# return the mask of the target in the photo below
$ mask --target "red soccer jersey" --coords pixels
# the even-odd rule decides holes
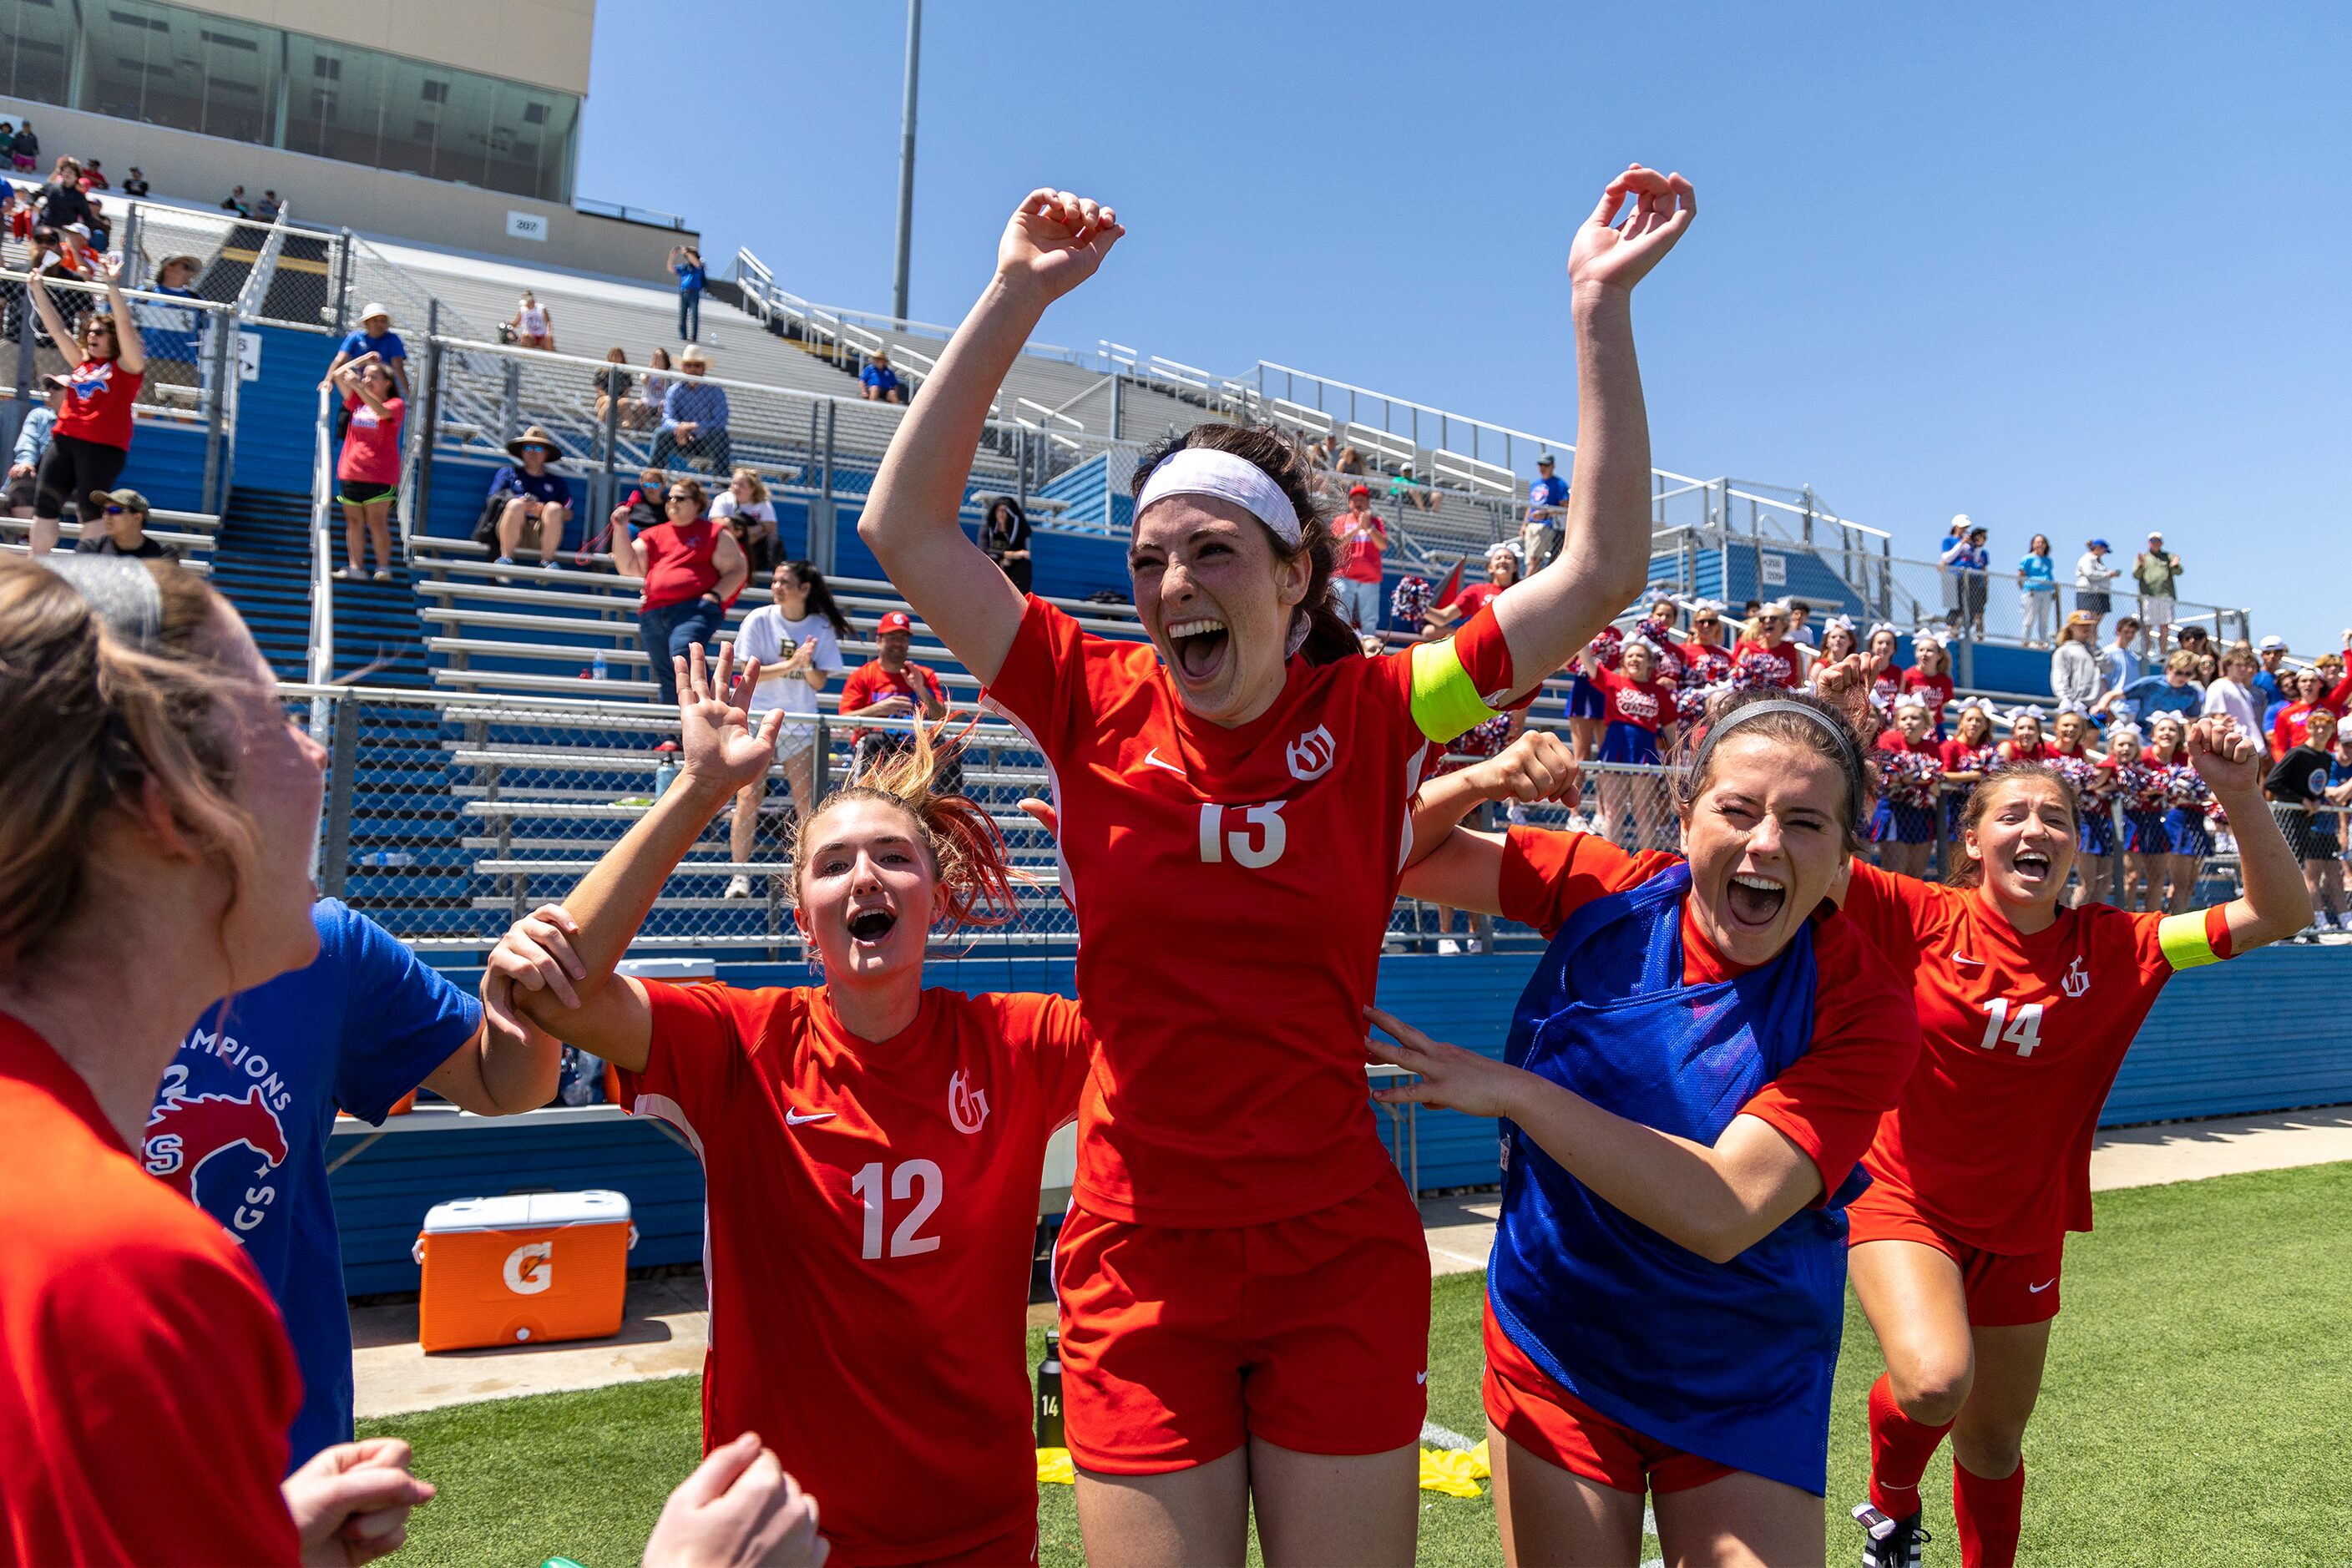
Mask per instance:
[[[87,358],[69,373],[68,389],[52,433],[127,450],[132,442],[133,406],[144,374],[125,371],[115,359]]]
[[[1664,725],[1675,721],[1677,715],[1675,699],[1672,687],[1664,681],[1635,682],[1617,669],[1603,668],[1591,678],[1604,695],[1606,721],[1612,722],[1627,722],[1655,734]]]
[[[1074,1114],[1088,1050],[1076,1004],[1057,996],[925,991],[916,1023],[879,1045],[850,1036],[820,988],[745,990],[651,983],[652,1050],[645,1072],[621,1074],[625,1104],[677,1125],[702,1157],[708,1185],[706,1270],[712,1304],[704,1389],[706,1449],[754,1429],[820,1504],[824,1531],[855,1563],[903,1563],[950,1556],[1034,1521],[1034,1458],[1024,1353],[1024,1308],[1045,1142]]]
[[[1771,648],[1753,640],[1742,639],[1736,647],[1733,654],[1735,668],[1744,674],[1752,674],[1754,684],[1791,689],[1797,684],[1802,656],[1797,644],[1785,640]]]
[[[1282,693],[1261,717],[1230,730],[1191,716],[1150,644],[1087,637],[1068,616],[1034,596],[988,699],[1044,752],[1058,807],[1061,882],[1078,919],[1077,987],[1100,1048],[1081,1107],[1077,1199],[1102,1217],[1161,1226],[1237,1226],[1280,1220],[1340,1202],[1370,1184],[1386,1167],[1363,1071],[1364,1019],[1407,846],[1409,805],[1432,748],[1492,715],[1479,694],[1498,699],[1513,686],[1507,647],[1490,610],[1472,618],[1455,637],[1381,657],[1317,665],[1293,658]]]
[[[80,1079],[39,1036],[0,1015],[0,1563],[295,1564],[299,1545],[278,1489],[300,1392],[294,1359],[267,1289],[236,1242],[209,1216],[142,1169]]]
[[[2219,908],[2177,916],[2130,913],[2102,904],[2059,910],[2053,925],[2032,937],[2018,932],[1980,891],[1931,885],[1855,862],[1844,910],[1898,970],[1910,973],[1925,1051],[1895,1110],[1884,1120],[1864,1164],[1955,1239],[1996,1254],[2026,1255],[2058,1245],[2066,1230],[2090,1230],[2089,1154],[2098,1115],[2127,1048],[2162,986],[2177,971],[2229,955],[2227,928]]]
[[[1945,710],[1954,698],[1955,683],[1948,674],[1927,675],[1916,666],[1902,671],[1902,690],[1917,695],[1928,706],[1931,725],[1940,727]]]
[[[1893,1106],[1919,1054],[1919,1032],[1902,983],[1849,921],[1832,911],[1815,917],[1811,931],[1817,972],[1814,1032],[1808,1051],[1740,1108],[1787,1135],[1815,1163],[1822,1183],[1822,1201],[1842,1184],[1871,1142],[1883,1113]],[[1508,830],[1500,877],[1500,901],[1505,917],[1535,926],[1549,939],[1583,904],[1649,880],[1679,862],[1680,857],[1661,850],[1630,854],[1598,836],[1516,826]],[[1703,984],[1732,978],[1743,972],[1716,952],[1694,921],[1685,900],[1681,923],[1686,984]]]
[[[906,696],[915,704],[915,715],[921,715],[926,693],[931,700],[945,705],[944,690],[935,673],[925,667],[909,662],[895,672],[886,669],[878,658],[865,663],[846,677],[839,701],[839,711],[845,716],[864,709],[892,694]],[[852,741],[863,740],[872,731],[862,727],[856,731]]]

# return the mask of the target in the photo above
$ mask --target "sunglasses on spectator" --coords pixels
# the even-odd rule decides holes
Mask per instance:
[[[129,510],[121,506],[110,504],[103,508],[104,513],[108,515],[116,515],[124,513]]]
[[[667,501],[672,504],[683,504],[691,505],[695,504],[696,499],[691,494],[673,492],[666,497]]]
[[[1717,626],[1721,624],[1718,616],[1707,616],[1694,618],[1692,623],[1694,626]]]
[[[1784,626],[1788,624],[1788,616],[1759,616],[1759,624],[1762,626]]]

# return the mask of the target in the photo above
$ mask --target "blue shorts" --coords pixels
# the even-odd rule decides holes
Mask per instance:
[[[1604,695],[1597,685],[1582,675],[1571,676],[1571,689],[1568,709],[1570,718],[1599,719],[1605,716],[1606,703]]]
[[[1869,839],[1875,843],[1923,844],[1931,841],[1935,835],[1934,811],[1931,805],[1906,804],[1881,798],[1870,827]]]
[[[1600,762],[1642,764],[1657,764],[1661,759],[1657,733],[1636,724],[1622,721],[1612,721],[1607,726],[1596,757]]]
[[[1954,787],[1948,785],[1943,794],[1946,839],[1957,842],[1963,837],[1963,818],[1968,800],[1974,785]]]
[[[2114,854],[2116,835],[2112,811],[2105,806],[2090,805],[2084,808],[2081,816],[2078,833],[2078,851],[2083,854],[2104,857]]]
[[[2171,854],[2203,858],[2212,853],[2212,839],[2207,820],[2201,809],[2176,806],[2166,813],[2165,823]]]
[[[2126,812],[2124,849],[2130,854],[2158,855],[2171,853],[2170,840],[2164,814],[2157,812]]]

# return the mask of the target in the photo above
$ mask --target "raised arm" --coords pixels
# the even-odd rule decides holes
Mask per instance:
[[[78,368],[88,357],[79,339],[69,331],[49,296],[45,278],[39,270],[34,270],[28,277],[29,289],[40,323],[69,366]]]
[[[362,399],[378,416],[388,414],[388,404],[375,394],[366,381],[365,371],[369,364],[377,361],[378,356],[373,351],[339,367],[332,373],[331,378],[341,389]]]
[[[1038,189],[1024,198],[1003,230],[995,274],[960,326],[895,434],[859,521],[858,531],[901,595],[983,685],[993,681],[1020,626],[1025,600],[961,527],[958,516],[992,400],[1048,305],[1091,276],[1123,233],[1112,209],[1065,192]]]
[[[1527,730],[1500,753],[1423,783],[1411,804],[1412,856],[1402,889],[1408,896],[1497,915],[1500,838],[1492,835],[1455,829],[1464,817],[1486,801],[1553,802],[1573,807],[1580,796],[1581,768],[1570,749],[1550,731]]]
[[[1574,468],[1559,553],[1543,569],[1498,595],[1493,604],[1523,690],[1530,689],[1600,631],[1639,594],[1647,578],[1650,557],[1650,446],[1631,316],[1632,290],[1687,230],[1696,211],[1690,182],[1635,165],[1613,180],[1575,237],[1569,264],[1578,366],[1579,423]],[[1613,220],[1629,197],[1633,204],[1622,223]]]
[[[145,359],[142,340],[132,312],[119,286],[119,275],[124,262],[110,262],[101,255],[94,261],[104,282],[116,344],[117,363],[124,372],[133,374],[144,374]]]
[[[1370,1058],[1416,1073],[1421,1082],[1377,1090],[1376,1100],[1457,1109],[1472,1115],[1508,1118],[1596,1194],[1638,1222],[1713,1262],[1726,1263],[1765,1237],[1822,1193],[1821,1172],[1799,1145],[1760,1117],[1737,1115],[1712,1146],[1675,1136],[1606,1111],[1573,1092],[1534,1074],[1431,1037],[1375,1007],[1367,1017],[1398,1042],[1367,1041]]]
[[[2224,906],[2233,955],[2295,934],[2312,922],[2312,901],[2299,866],[2263,795],[2263,752],[2258,742],[2226,719],[2200,718],[2187,727],[2186,744],[2192,764],[2223,809],[2237,843],[2245,893]]]
[[[784,713],[773,710],[754,730],[742,705],[756,683],[760,667],[753,659],[735,679],[730,644],[712,669],[698,646],[677,664],[682,754],[679,774],[671,786],[587,875],[562,905],[575,929],[568,935],[578,973],[516,975],[510,1003],[520,1014],[555,1036],[634,1071],[645,1068],[650,1048],[652,1017],[644,986],[614,972],[673,870],[734,794],[768,767]]]

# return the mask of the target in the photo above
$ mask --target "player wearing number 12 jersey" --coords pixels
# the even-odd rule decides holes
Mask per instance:
[[[752,732],[741,709],[714,696],[698,653],[679,677],[685,765],[679,780],[552,917],[522,921],[501,944],[536,967],[517,999],[556,1035],[615,1061],[628,1108],[671,1122],[689,1139],[706,1167],[710,1340],[703,1385],[706,1448],[756,1430],[816,1502],[836,1563],[998,1563],[1034,1561],[1036,1497],[1023,1324],[1045,1144],[1074,1114],[1090,1049],[1075,1001],[1041,994],[969,994],[921,985],[926,932],[1010,907],[1002,846],[985,813],[967,800],[929,793],[933,761],[927,740],[829,798],[803,826],[794,849],[796,921],[826,971],[824,986],[754,990],[616,980],[611,971],[678,858],[735,792],[769,764],[780,713]]]
[[[2199,771],[2239,824],[2246,897],[2191,914],[2131,914],[2109,906],[2058,907],[2078,842],[2080,808],[2072,785],[2048,763],[2014,763],[1990,776],[1970,795],[1961,826],[1962,866],[1950,887],[1935,887],[1856,864],[1843,909],[1913,982],[1925,1050],[1864,1159],[1874,1184],[1850,1209],[1853,1280],[1888,1359],[1870,1398],[1873,1463],[1870,1503],[1854,1510],[1869,1532],[1865,1562],[1892,1564],[1915,1561],[1920,1475],[1946,1431],[1954,1436],[1956,1516],[1967,1568],[2000,1568],[2016,1557],[2023,1484],[2021,1447],[2059,1300],[2064,1233],[2092,1228],[2088,1157],[2098,1114],[2125,1054],[2159,992],[2177,972],[2231,957],[2302,929],[2309,910],[2289,851],[2260,804],[2258,749],[2221,720],[2195,725],[2189,748]]]
[[[992,278],[895,436],[858,526],[891,581],[1045,756],[1061,811],[1062,864],[1079,924],[1078,989],[1099,1047],[1081,1110],[1078,1188],[1059,1250],[1065,1406],[1089,1555],[1130,1562],[1238,1560],[1253,1510],[1268,1562],[1411,1560],[1413,1448],[1424,1405],[1428,1262],[1414,1208],[1381,1149],[1361,1066],[1363,1019],[1406,846],[1406,805],[1429,747],[1473,728],[1588,639],[1639,591],[1647,567],[1647,437],[1631,327],[1631,290],[1689,225],[1689,182],[1634,167],[1612,182],[1576,237],[1570,262],[1580,367],[1580,458],[1562,550],[1555,563],[1498,595],[1449,642],[1366,660],[1329,600],[1335,549],[1310,459],[1276,428],[1205,424],[1145,455],[1136,467],[1129,573],[1148,647],[1092,637],[1060,611],[1004,584],[954,522],[995,391],[1050,301],[1090,276],[1124,231],[1111,210],[1066,192],[1034,191],[1008,221]]]

